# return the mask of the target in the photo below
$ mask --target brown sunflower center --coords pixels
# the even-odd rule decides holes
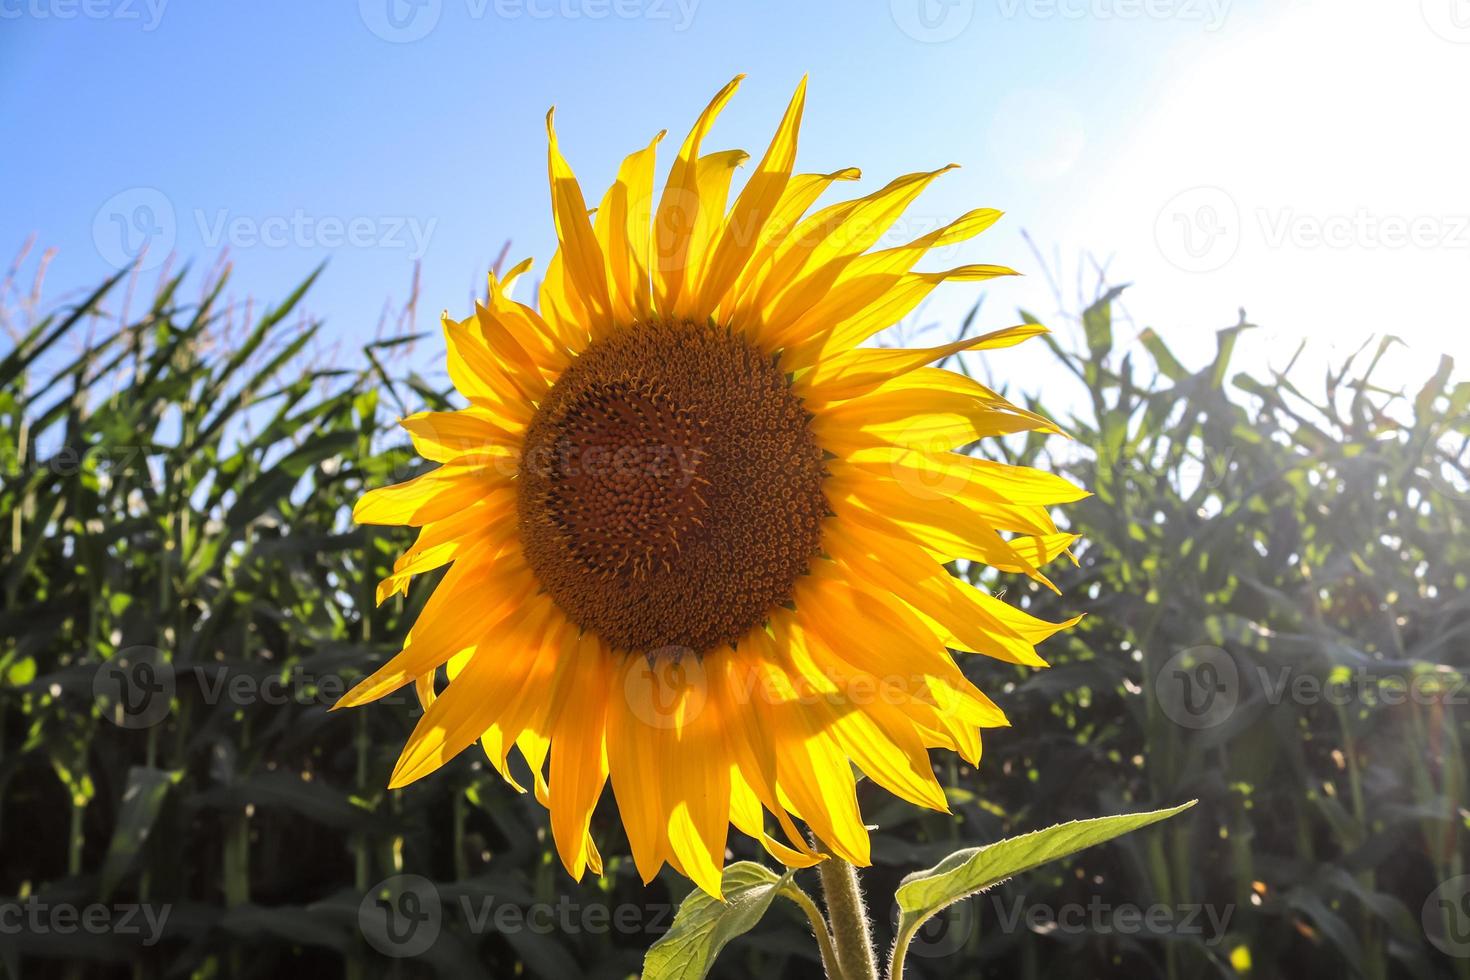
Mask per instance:
[[[828,510],[822,492],[823,456],[788,380],[772,358],[729,330],[685,322],[625,326],[588,347],[560,377],[536,412],[525,437],[517,503],[524,554],[541,584],[571,620],[618,650],[647,653],[673,648],[703,654],[722,642],[734,644],[778,605],[791,601],[794,584],[820,547],[820,521]]]

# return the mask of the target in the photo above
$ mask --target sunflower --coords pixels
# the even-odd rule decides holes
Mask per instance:
[[[963,351],[1009,347],[1043,330],[1027,324],[929,349],[861,348],[865,340],[904,317],[939,284],[1015,274],[992,264],[912,272],[926,251],[980,234],[1001,216],[983,208],[899,247],[874,248],[918,194],[948,168],[905,176],[866,196],[811,211],[819,194],[859,172],[792,173],[806,84],[801,82],[765,154],[727,210],[732,175],[748,154],[703,149],[712,124],[741,78],[717,93],[682,144],[654,208],[655,139],[626,158],[596,210],[590,210],[547,118],[551,199],[558,244],[533,308],[509,296],[530,261],[496,277],[470,318],[444,321],[449,376],[468,407],[402,419],[420,456],[440,465],[411,481],[366,492],[354,510],[357,522],[421,528],[377,593],[381,603],[422,573],[448,566],[399,652],[336,705],[361,706],[413,682],[425,709],[390,778],[395,788],[425,777],[478,740],[501,776],[522,792],[508,758],[519,751],[569,874],[603,870],[589,823],[609,778],[638,872],[649,882],[666,862],[718,897],[730,824],[788,866],[810,866],[830,854],[866,866],[871,847],[855,794],[856,769],[904,801],[946,811],[927,751],[942,747],[978,765],[981,728],[1006,725],[1002,711],[961,673],[951,649],[1042,667],[1034,645],[1068,624],[1045,623],[947,571],[959,559],[1047,581],[1038,568],[1070,547],[1047,508],[1085,495],[1056,476],[952,451],[986,437],[1055,427],[966,376],[925,365]]]

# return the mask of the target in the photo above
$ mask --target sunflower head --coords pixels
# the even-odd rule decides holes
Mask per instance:
[[[988,437],[1054,427],[969,378],[925,365],[963,351],[1011,346],[1042,330],[1026,324],[931,349],[863,348],[865,340],[909,314],[939,283],[1013,274],[990,264],[915,272],[928,250],[980,234],[1000,213],[981,208],[907,244],[876,248],[909,203],[947,168],[901,177],[870,195],[812,210],[820,194],[858,172],[794,173],[804,80],[761,159],[730,205],[731,178],[747,153],[704,150],[704,139],[740,78],[717,93],[683,143],[655,199],[655,139],[626,158],[595,211],[589,208],[547,121],[552,208],[558,243],[534,307],[512,300],[509,289],[530,263],[489,279],[487,297],[466,320],[444,319],[449,374],[467,407],[403,419],[419,453],[439,466],[412,481],[367,492],[354,511],[358,522],[419,526],[419,537],[379,587],[379,602],[407,589],[412,576],[448,566],[398,654],[338,703],[359,706],[413,682],[425,708],[390,780],[398,787],[429,774],[476,740],[515,789],[511,750],[523,757],[569,873],[603,868],[589,829],[609,778],[639,872],[649,881],[666,862],[716,896],[731,824],[789,866],[811,865],[829,853],[866,865],[870,846],[855,796],[855,770],[918,806],[947,809],[927,752],[947,748],[978,764],[981,728],[1006,724],[1002,712],[959,671],[952,650],[1042,667],[1034,645],[1068,624],[1045,623],[946,571],[959,558],[1048,582],[1038,569],[1073,543],[1051,520],[1048,507],[1084,496],[1061,478],[955,451]]]
[[[721,644],[734,645],[767,617],[769,609],[792,601],[794,584],[820,549],[820,521],[825,517],[824,462],[806,413],[778,361],[743,335],[710,322],[653,321],[622,326],[589,346],[559,378],[538,408],[525,436],[517,492],[524,556],[538,579],[571,621],[623,654],[686,650],[702,656]]]

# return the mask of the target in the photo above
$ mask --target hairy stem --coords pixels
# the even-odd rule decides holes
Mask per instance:
[[[843,980],[878,980],[877,968],[870,927],[856,870],[851,864],[834,855],[817,865],[834,942],[837,962]]]
[[[899,932],[895,939],[895,943],[890,955],[887,976],[887,980],[902,980],[907,950],[917,927]]]
[[[844,980],[837,958],[830,930],[818,907],[800,888],[789,887],[782,890],[781,894],[795,903],[806,915],[809,920],[819,947],[822,961],[827,980]]]

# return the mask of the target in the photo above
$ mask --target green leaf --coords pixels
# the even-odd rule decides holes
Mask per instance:
[[[136,765],[129,770],[121,806],[101,874],[100,891],[107,898],[134,863],[139,852],[148,839],[170,789],[182,778],[182,771],[171,771]]]
[[[1127,284],[1112,288],[1100,297],[1083,312],[1083,325],[1091,359],[1100,362],[1113,348],[1112,305],[1127,288]]]
[[[643,980],[699,980],[707,975],[717,955],[728,942],[751,929],[759,922],[790,875],[779,877],[771,870],[755,862],[738,862],[725,867],[722,879],[723,903],[696,889],[682,902],[668,932],[651,947],[645,957]]]
[[[1154,360],[1158,368],[1169,380],[1178,383],[1187,379],[1191,374],[1173,354],[1159,335],[1151,328],[1146,328],[1138,338]]]
[[[933,868],[909,874],[902,881],[895,895],[900,911],[894,964],[901,965],[907,943],[922,923],[946,907],[1023,872],[1178,814],[1194,805],[1193,801],[1171,809],[1077,821],[1055,826],[982,847],[965,849],[952,853]],[[901,976],[901,969],[895,969],[894,976]]]
[[[8,684],[15,687],[22,687],[31,683],[37,675],[37,665],[34,658],[28,656],[6,664],[5,677]]]

